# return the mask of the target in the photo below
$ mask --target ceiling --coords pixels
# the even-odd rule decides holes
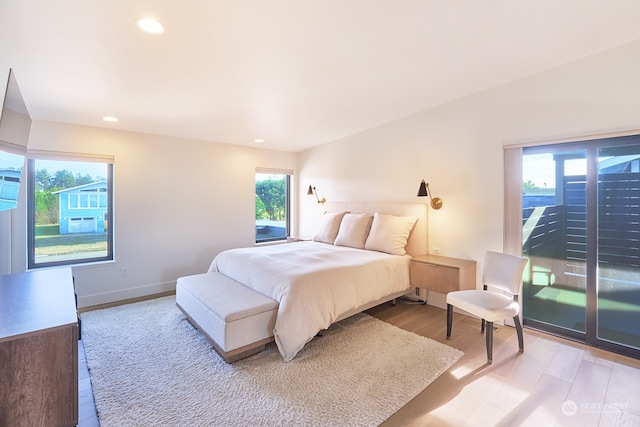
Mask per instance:
[[[14,69],[31,118],[176,137],[298,152],[316,146],[640,38],[640,1],[636,0],[287,0],[120,0],[98,1],[76,0],[1,0],[0,5],[0,73]],[[139,31],[134,21],[145,16],[157,18],[167,29],[157,37]],[[102,121],[106,114],[120,118],[116,124]]]

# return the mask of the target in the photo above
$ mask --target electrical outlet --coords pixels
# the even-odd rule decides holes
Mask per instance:
[[[433,254],[437,254],[437,255],[441,254],[441,249],[438,247],[433,247],[432,250]]]
[[[122,268],[121,271],[121,277],[127,277],[128,273],[128,272],[127,268]]]

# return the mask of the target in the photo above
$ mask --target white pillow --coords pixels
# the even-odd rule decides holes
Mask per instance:
[[[316,232],[312,239],[314,241],[328,243],[333,244],[338,233],[341,221],[343,217],[347,212],[340,212],[336,213],[325,213],[319,228]]]
[[[353,247],[353,248],[364,249],[366,240],[370,230],[373,218],[373,216],[369,214],[353,214],[349,213],[344,216],[340,225],[339,231],[334,243],[335,245]]]
[[[417,221],[418,217],[406,217],[384,214],[375,212],[371,228],[365,244],[365,249],[378,251],[396,255],[402,255],[406,254],[406,246],[409,234]]]

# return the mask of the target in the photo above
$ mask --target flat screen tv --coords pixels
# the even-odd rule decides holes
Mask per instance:
[[[0,113],[0,211],[17,207],[18,198],[25,162],[27,146],[31,124],[31,119],[21,94],[14,72],[10,68],[3,100],[2,109]]]

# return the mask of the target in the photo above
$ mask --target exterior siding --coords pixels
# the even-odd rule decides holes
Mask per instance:
[[[83,232],[90,233],[105,233],[108,222],[105,217],[107,212],[106,201],[106,182],[98,182],[90,184],[71,188],[58,192],[59,198],[59,220],[60,234],[67,234]]]

